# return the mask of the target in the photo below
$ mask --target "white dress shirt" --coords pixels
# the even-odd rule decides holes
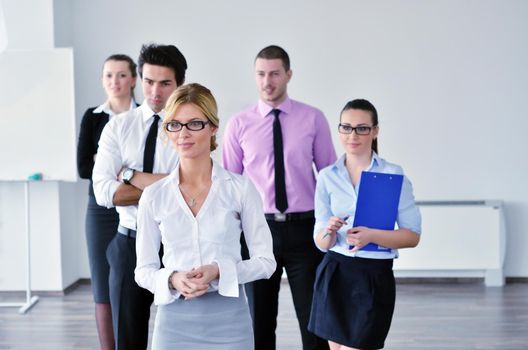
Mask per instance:
[[[94,114],[105,113],[109,116],[109,122],[114,116],[118,115],[111,109],[108,101],[105,101],[105,102],[97,107],[93,112]],[[136,103],[132,98],[131,100],[129,109],[125,112],[127,112],[136,108]]]
[[[143,193],[139,204],[138,219],[138,230],[136,240],[137,264],[135,271],[135,279],[138,285],[151,291],[154,295],[154,303],[158,305],[171,303],[180,296],[180,292],[169,289],[168,278],[173,271],[189,271],[194,268],[215,262],[219,265],[220,278],[210,283],[209,292],[218,290],[220,295],[228,297],[238,297],[240,284],[271,277],[277,266],[273,254],[271,233],[264,216],[261,198],[255,187],[247,177],[229,172],[213,160],[212,184],[204,203],[195,217],[185,201],[179,188],[179,166],[167,177],[147,187]],[[241,260],[240,235],[243,230],[251,258],[247,260]],[[160,269],[159,251],[161,241],[165,252],[162,259],[164,267]]]
[[[98,205],[109,208],[114,207],[113,200],[114,194],[121,183],[117,178],[123,167],[133,168],[142,172],[145,144],[148,133],[153,120],[153,115],[157,113],[163,121],[163,112],[154,113],[147,104],[143,103],[142,105],[130,111],[118,115],[108,122],[102,132],[92,176],[94,192]],[[176,167],[179,158],[173,146],[166,139],[162,140],[162,123],[159,122],[158,136],[156,144],[153,173],[169,173]],[[116,206],[120,219],[120,224],[132,230],[136,230],[137,204],[127,206]]]

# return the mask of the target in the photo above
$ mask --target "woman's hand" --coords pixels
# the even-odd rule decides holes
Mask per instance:
[[[315,242],[318,247],[323,250],[328,250],[336,244],[337,237],[336,233],[342,226],[347,224],[346,220],[350,217],[348,215],[342,218],[335,216],[330,217],[327,224],[325,228],[323,229],[316,235]]]
[[[170,282],[172,286],[184,296],[186,300],[201,296],[206,293],[209,287],[207,283],[200,283],[198,279],[188,277],[189,272],[176,272],[171,275]]]
[[[219,266],[215,263],[211,263],[213,264],[204,265],[194,269],[187,273],[187,277],[196,283],[209,285],[208,284],[212,281],[219,278]]]
[[[347,217],[344,219],[339,218],[339,217],[334,216],[329,219],[323,235],[322,238],[326,238],[328,236],[333,237],[337,232],[343,225],[346,225],[346,221]]]
[[[355,252],[371,242],[371,236],[372,230],[366,227],[362,226],[358,226],[347,230],[347,243],[354,246],[351,252]]]

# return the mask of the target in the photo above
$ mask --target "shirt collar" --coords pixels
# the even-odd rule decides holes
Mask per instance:
[[[278,109],[282,112],[287,115],[291,113],[292,107],[292,102],[290,98],[286,96],[286,98],[279,106],[275,107],[270,106],[260,99],[259,99],[257,107],[260,115],[264,118],[264,117],[268,116],[273,109]]]
[[[213,167],[212,170],[212,181],[214,182],[219,179],[223,179],[226,180],[231,179],[231,174],[221,166],[218,162],[211,158]],[[178,184],[180,183],[179,174],[180,163],[178,161],[178,164],[174,171],[169,175]]]
[[[346,154],[344,154],[334,163],[333,168],[334,169],[340,172],[347,172],[345,164]],[[372,152],[372,157],[370,165],[369,165],[365,171],[372,171],[372,169],[376,166],[380,166],[381,164],[381,159],[377,154],[376,152]]]
[[[378,156],[376,152],[373,151],[373,153],[370,166],[369,167],[367,170],[367,171],[371,171],[374,167],[378,167],[381,166],[381,161],[382,159]]]
[[[154,112],[149,106],[145,100],[142,105],[138,108],[141,108],[142,116],[144,122],[146,122],[151,118],[152,118],[154,114],[157,114],[163,122],[163,120],[165,115],[165,111],[163,110],[157,113]]]
[[[109,103],[110,102],[106,101],[105,102],[96,108],[93,112],[94,113],[105,113],[110,116],[116,115],[115,114],[110,108]],[[136,108],[136,102],[132,99],[131,98],[129,110]]]

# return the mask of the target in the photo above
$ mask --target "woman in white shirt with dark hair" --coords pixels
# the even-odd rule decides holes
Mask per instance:
[[[154,294],[154,303],[158,305],[153,338],[153,349],[179,348],[184,349],[253,349],[253,334],[248,306],[242,284],[259,279],[269,278],[275,270],[276,263],[273,256],[271,235],[265,219],[259,194],[248,178],[227,171],[210,158],[210,154],[216,147],[216,135],[219,124],[215,99],[208,89],[198,84],[188,84],[177,89],[167,102],[164,130],[180,156],[179,166],[170,175],[146,188],[141,197],[138,212],[138,229],[136,242],[137,258],[135,277],[137,283]],[[242,260],[240,253],[240,235],[243,230],[250,253],[250,260]],[[158,251],[162,242],[164,250],[162,259],[164,267],[160,267]]]

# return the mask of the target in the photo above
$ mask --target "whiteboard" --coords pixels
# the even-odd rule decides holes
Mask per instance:
[[[43,180],[77,181],[76,160],[76,138],[74,100],[73,53],[71,49],[62,48],[58,49],[22,51],[7,51],[0,55],[0,181],[26,180],[29,175],[39,172],[43,174]]]

